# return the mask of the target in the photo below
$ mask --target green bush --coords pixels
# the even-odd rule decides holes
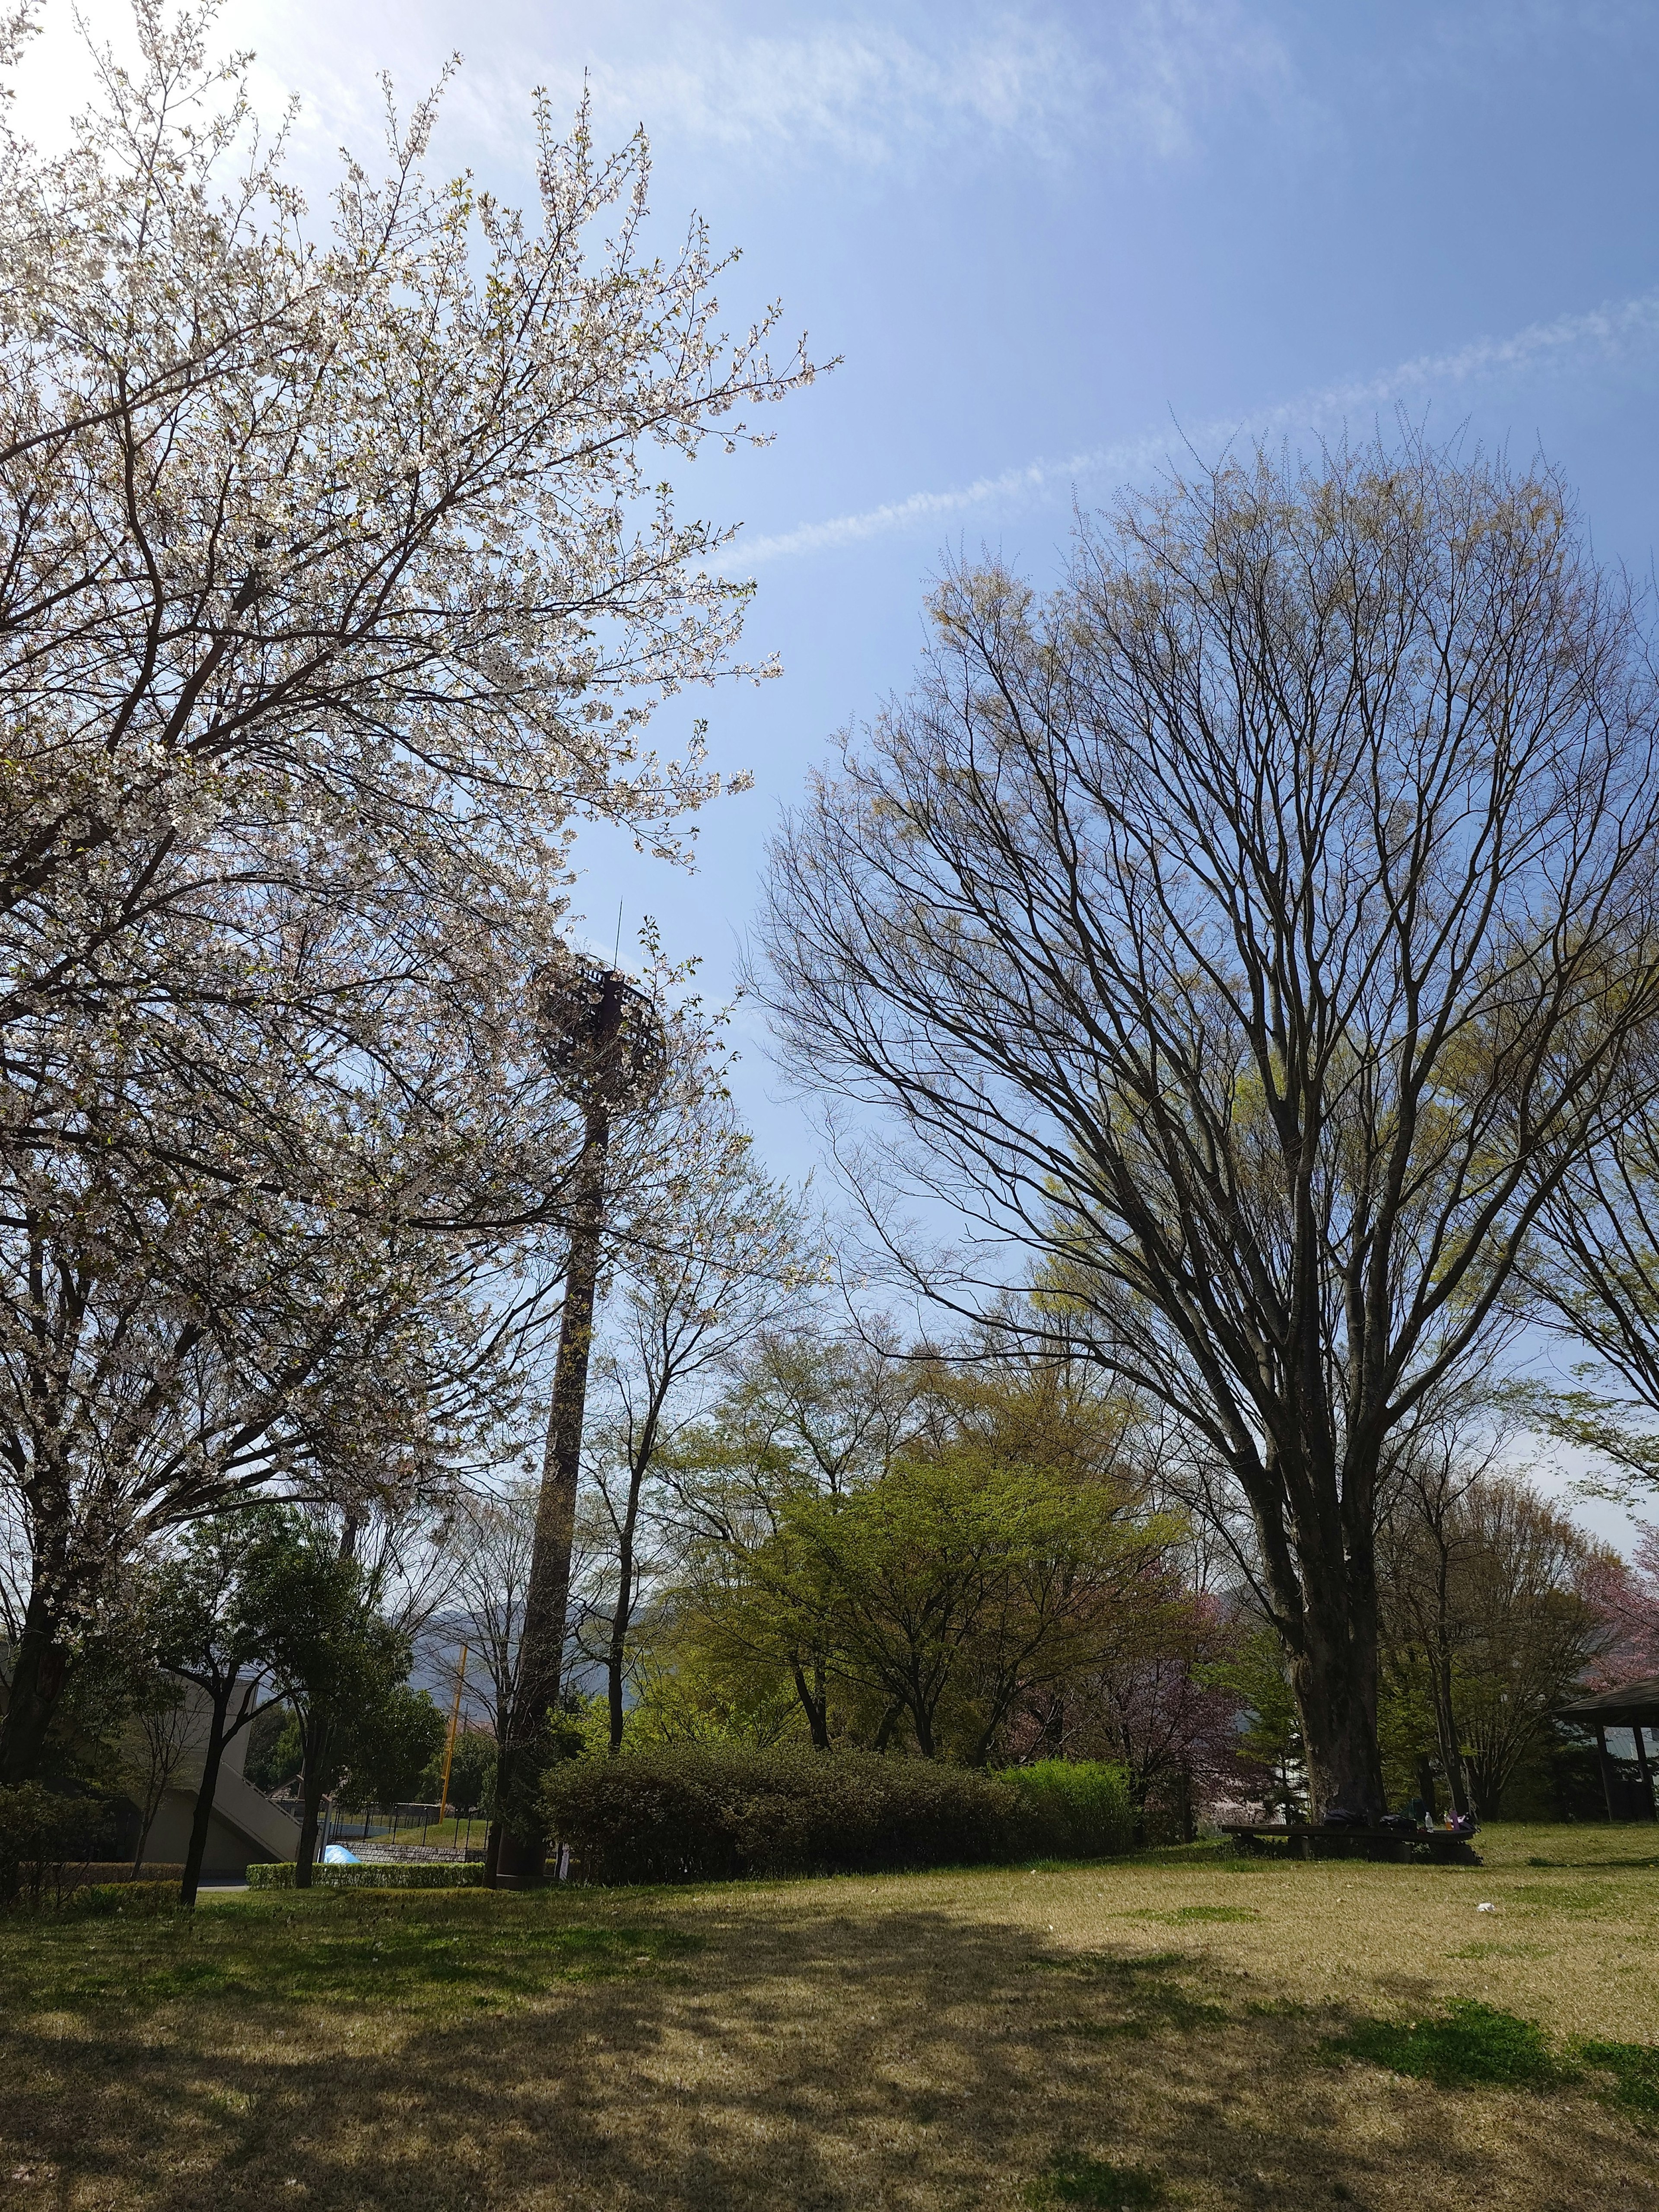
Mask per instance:
[[[1133,1846],[1134,1816],[1122,1770],[1103,1762],[1051,1759],[1006,1771],[1003,1778],[1015,1789],[1028,1829],[1020,1853],[1061,1858],[1103,1857],[1127,1853]]]
[[[423,1889],[482,1887],[484,1868],[479,1863],[405,1862],[394,1863],[315,1864],[313,1869],[313,1887]],[[246,1870],[249,1890],[293,1889],[295,1869],[290,1863],[278,1862],[250,1864]]]
[[[1074,1785],[1034,1769],[995,1775],[921,1760],[850,1752],[821,1754],[798,1749],[702,1745],[641,1749],[612,1759],[563,1761],[550,1771],[544,1796],[551,1833],[574,1849],[583,1880],[617,1883],[729,1878],[763,1875],[851,1872],[1005,1861],[1023,1856],[1087,1856],[1126,1846],[1127,1802],[1108,1768],[1078,1769]]]

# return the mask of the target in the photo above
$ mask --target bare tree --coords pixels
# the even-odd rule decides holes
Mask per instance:
[[[813,1285],[797,1207],[753,1163],[750,1136],[739,1127],[725,1097],[699,1081],[672,1116],[674,1141],[659,1183],[628,1224],[621,1278],[612,1295],[595,1379],[599,1414],[588,1456],[590,1492],[605,1538],[606,1596],[590,1618],[601,1632],[613,1755],[623,1742],[629,1632],[650,1568],[644,1551],[659,1463],[707,1407],[708,1384]]]
[[[1601,1146],[1573,1168],[1545,1210],[1521,1270],[1537,1310],[1565,1340],[1588,1354],[1571,1389],[1531,1382],[1509,1392],[1516,1411],[1547,1433],[1596,1455],[1598,1472],[1584,1480],[1586,1489],[1632,1506],[1659,1493],[1659,1117],[1639,1070],[1631,1085],[1631,1104]]]
[[[1400,1496],[1386,1525],[1382,1547],[1387,1628],[1397,1665],[1426,1680],[1442,1766],[1456,1809],[1497,1816],[1507,1783],[1588,1669],[1614,1642],[1617,1630],[1598,1602],[1607,1553],[1520,1478],[1473,1456],[1448,1453],[1425,1463]]]
[[[1465,1646],[1477,1632],[1466,1601],[1471,1553],[1480,1539],[1480,1516],[1470,1503],[1477,1486],[1495,1478],[1505,1438],[1475,1436],[1456,1419],[1422,1425],[1391,1457],[1379,1538],[1385,1664],[1404,1692],[1419,1691],[1431,1717],[1439,1765],[1456,1813],[1475,1809],[1461,1724],[1458,1678]]]
[[[76,1175],[77,1212],[63,1187],[40,1191],[17,1219],[0,1218],[0,1488],[21,1550],[7,1710],[0,1724],[0,1779],[23,1780],[34,1774],[79,1642],[95,1623],[125,1565],[168,1534],[258,1493],[306,1497],[368,1516],[378,1502],[399,1508],[444,1488],[503,1393],[524,1345],[513,1313],[489,1305],[475,1252],[436,1250],[431,1239],[370,1238],[361,1222],[297,1221],[291,1205],[173,1207],[134,1249],[120,1208],[103,1206],[98,1177]]]
[[[143,1682],[128,1723],[121,1770],[137,1806],[138,1817],[131,1871],[134,1880],[141,1875],[146,1843],[162,1800],[191,1749],[192,1718],[187,1699],[178,1683],[158,1670]]]
[[[1047,606],[996,567],[951,573],[933,601],[936,641],[915,696],[893,706],[778,839],[763,927],[770,1000],[801,1078],[896,1113],[909,1172],[988,1231],[1004,1279],[1011,1237],[1045,1292],[1115,1373],[1192,1431],[1248,1504],[1269,1613],[1288,1653],[1317,1807],[1378,1810],[1376,1520],[1389,1436],[1490,1340],[1516,1258],[1548,1198],[1625,1110],[1631,1042],[1656,1010],[1656,706],[1642,609],[1625,580],[1594,563],[1555,478],[1407,441],[1303,466],[1260,455],[1121,505],[1111,526],[1082,530],[1068,577]]]
[[[534,1541],[538,1485],[526,1474],[496,1487],[474,1490],[459,1500],[447,1542],[453,1561],[450,1601],[436,1624],[448,1643],[466,1643],[469,1654],[467,1677],[498,1744],[507,1739],[517,1689],[520,1642]]]

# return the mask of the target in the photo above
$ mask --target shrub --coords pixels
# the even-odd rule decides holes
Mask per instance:
[[[421,1889],[482,1887],[484,1869],[478,1863],[365,1863],[355,1864],[314,1864],[312,1873],[313,1887]],[[295,1869],[291,1863],[279,1862],[250,1864],[246,1870],[249,1890],[293,1889]]]
[[[701,1745],[641,1749],[612,1759],[567,1761],[550,1770],[544,1797],[552,1833],[575,1850],[584,1879],[615,1883],[732,1878],[758,1875],[853,1872],[1000,1861],[1027,1856],[1080,1856],[1124,1846],[1127,1802],[1098,1778],[1111,1771],[1101,1768],[1073,1788],[1035,1769],[995,1775],[925,1761],[848,1752],[824,1755],[799,1749]]]
[[[1004,1778],[1015,1789],[1029,1829],[1020,1851],[1060,1858],[1109,1856],[1126,1853],[1133,1844],[1134,1814],[1122,1770],[1103,1762],[1051,1759],[1007,1771]]]

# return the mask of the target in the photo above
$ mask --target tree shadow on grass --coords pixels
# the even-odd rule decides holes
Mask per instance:
[[[1334,2069],[1319,2057],[1334,2018],[1249,2008],[1203,1952],[1066,1951],[1015,1928],[850,1894],[846,1905],[779,1890],[767,1902],[629,1903],[629,1927],[576,1936],[551,1914],[493,1923],[494,1950],[415,1927],[403,1948],[381,1931],[382,1992],[329,2000],[296,1987],[294,1959],[275,1961],[284,1983],[251,1994],[186,1978],[168,2001],[11,2017],[0,2201],[231,2212],[287,2206],[392,2212],[871,2212],[1036,2202],[1063,2177],[1134,2171],[1172,2205],[1416,2206],[1450,2196],[1539,2212],[1579,2206],[1591,2171],[1601,2201],[1659,2212],[1650,2144],[1588,2095],[1444,2091],[1358,2063]]]

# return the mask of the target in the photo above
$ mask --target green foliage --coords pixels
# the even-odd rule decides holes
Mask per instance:
[[[779,1652],[824,1651],[834,1678],[902,1719],[927,1756],[947,1753],[973,1765],[986,1761],[1021,1698],[1081,1671],[1098,1650],[1103,1613],[1133,1598],[1138,1571],[1169,1539],[1174,1525],[1130,1516],[1122,1492],[1105,1482],[1073,1483],[1054,1469],[1006,1460],[996,1445],[968,1437],[933,1452],[896,1459],[882,1478],[845,1494],[793,1493],[778,1503],[776,1534],[750,1555],[741,1584],[726,1600],[753,1648]]]
[[[240,1565],[239,1614],[296,1717],[303,1750],[308,1802],[360,1768],[363,1790],[376,1802],[389,1802],[415,1786],[444,1725],[434,1707],[404,1687],[410,1656],[407,1639],[376,1613],[362,1567],[340,1552],[329,1532],[294,1515],[280,1515],[268,1521]],[[387,1782],[405,1785],[383,1793],[374,1787]]]
[[[1127,1916],[1138,1920],[1170,1925],[1179,1925],[1203,1923],[1254,1922],[1261,1917],[1254,1909],[1222,1905],[1193,1904],[1163,1911],[1152,1910],[1139,1911]]]
[[[1264,1626],[1243,1640],[1234,1655],[1209,1671],[1213,1684],[1235,1692],[1247,1709],[1247,1725],[1237,1739],[1238,1753],[1267,1767],[1275,1778],[1277,1808],[1297,1818],[1306,1814],[1305,1796],[1292,1778],[1303,1769],[1304,1752],[1299,1720],[1281,1644],[1274,1632]]]
[[[1093,2208],[1093,2212],[1148,2212],[1168,2201],[1163,2176],[1139,2165],[1120,2165],[1073,2152],[1055,2154],[1042,2177],[1028,2191],[1028,2201],[1035,2206],[1070,2205]]]
[[[432,1889],[481,1887],[483,1881],[483,1867],[475,1863],[401,1862],[393,1863],[318,1864],[312,1872],[313,1887],[348,1889]],[[295,1869],[290,1863],[278,1862],[250,1864],[246,1871],[249,1890],[292,1890]]]
[[[737,1878],[744,1875],[849,1872],[1046,1856],[1094,1856],[1126,1846],[1125,1793],[1090,1769],[1072,1791],[1048,1778],[1023,1789],[1020,1771],[994,1776],[921,1759],[702,1744],[626,1753],[615,1759],[573,1761],[552,1770],[544,1794],[551,1832],[576,1850],[584,1879],[615,1882]]]
[[[725,1741],[759,1749],[793,1739],[805,1745],[809,1740],[805,1718],[789,1668],[763,1643],[758,1649],[744,1642],[736,1607],[726,1606],[717,1620],[699,1607],[690,1607],[657,1635],[638,1641],[632,1662],[637,1698],[625,1716],[623,1746],[630,1750],[678,1744]]]
[[[281,1704],[269,1708],[252,1723],[244,1767],[246,1778],[262,1791],[270,1792],[298,1778],[303,1762],[303,1744],[298,1717],[291,1708]]]
[[[1583,1492],[1634,1508],[1659,1489],[1659,1430],[1656,1430],[1653,1410],[1644,1399],[1583,1388],[1562,1391],[1537,1382],[1505,1384],[1498,1394],[1500,1401],[1527,1425],[1590,1456],[1591,1470],[1579,1479]],[[1623,1297],[1639,1310],[1642,1302],[1639,1272],[1621,1285]],[[1574,1371],[1585,1381],[1598,1370],[1588,1363]],[[1585,1300],[1587,1311],[1595,1312],[1595,1301]]]
[[[1455,2002],[1438,2017],[1404,2023],[1364,2020],[1323,2046],[1329,2056],[1359,2059],[1399,2074],[1427,2079],[1443,2087],[1489,2084],[1511,2087],[1553,2086],[1565,2075],[1536,2023],[1476,2001]]]
[[[666,1634],[642,1671],[642,1695],[626,1740],[779,1741],[798,1731],[818,1747],[907,1747],[970,1765],[992,1765],[1030,1746],[1032,1704],[1050,1703],[1097,1666],[1103,1646],[1126,1650],[1167,1607],[1167,1562],[1183,1524],[1148,1510],[1143,1472],[1127,1443],[1131,1412],[1092,1372],[1065,1360],[898,1361],[878,1348],[769,1338],[712,1419],[684,1435],[676,1448],[676,1486],[695,1533]]]
[[[1103,1857],[1127,1853],[1133,1843],[1134,1812],[1122,1769],[1103,1762],[1054,1760],[1004,1771],[1000,1778],[1014,1788],[1032,1840],[1030,1846],[1042,1856],[1057,1858]]]
[[[286,1540],[288,1517],[274,1506],[258,1506],[205,1518],[185,1531],[176,1551],[155,1566],[149,1577],[145,1607],[159,1664],[201,1686],[210,1694],[259,1665],[264,1655],[262,1624],[251,1608],[246,1580],[250,1563]]]
[[[457,1735],[450,1765],[447,1803],[453,1811],[465,1814],[492,1808],[497,1747],[493,1735],[470,1729]],[[422,1802],[438,1803],[443,1789],[444,1746],[441,1738],[418,1781],[415,1793]]]
[[[446,1719],[426,1692],[415,1691],[406,1684],[394,1682],[343,1723],[339,1746],[347,1770],[345,1787],[348,1796],[359,1804],[389,1805],[413,1797],[421,1786],[423,1773],[434,1759],[440,1759],[447,1731]]]

